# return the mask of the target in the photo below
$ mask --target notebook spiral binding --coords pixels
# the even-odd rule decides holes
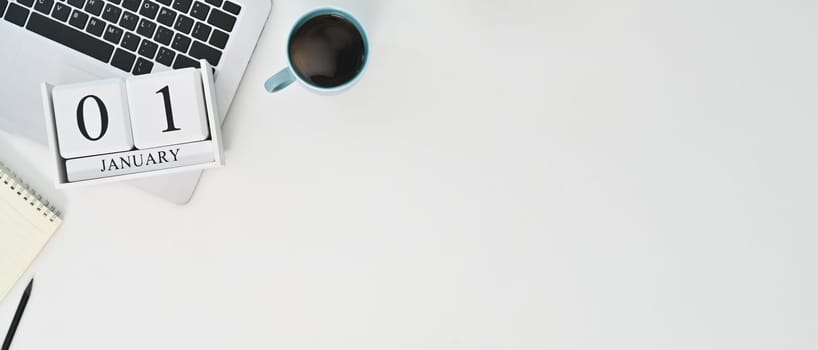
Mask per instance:
[[[0,190],[7,191],[15,191],[19,198],[26,202],[37,211],[42,213],[42,216],[53,222],[61,216],[60,212],[56,210],[54,206],[44,199],[26,184],[13,172],[0,161]]]

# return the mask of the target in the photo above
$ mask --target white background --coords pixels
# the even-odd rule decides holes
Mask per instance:
[[[360,84],[340,96],[318,96],[297,85],[271,96],[262,89],[263,80],[283,66],[286,31],[301,13],[322,2],[278,0],[224,127],[229,149],[226,168],[206,172],[190,205],[171,205],[120,184],[52,193],[65,212],[65,224],[32,268],[38,280],[13,349],[709,349],[815,349],[818,345],[818,184],[817,145],[818,113],[818,5],[813,1],[629,1],[334,1],[359,15],[371,33],[372,61]],[[22,154],[46,183],[47,150],[3,134],[3,158]],[[23,282],[0,304],[0,324],[7,324],[23,287]]]

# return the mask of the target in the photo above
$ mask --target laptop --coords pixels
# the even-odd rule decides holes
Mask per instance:
[[[257,41],[270,13],[271,0],[0,0],[0,117],[0,129],[46,144],[46,134],[39,87],[40,83],[64,84],[119,76],[124,77],[189,67],[198,67],[198,59],[206,59],[215,69],[216,101],[221,118],[226,115]],[[177,204],[185,204],[190,200],[201,175],[201,170],[167,176],[142,179],[129,183],[141,189]]]

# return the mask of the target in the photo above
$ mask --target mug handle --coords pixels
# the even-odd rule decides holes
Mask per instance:
[[[264,84],[265,89],[270,93],[276,92],[288,86],[295,81],[295,77],[293,73],[288,66],[266,80]]]

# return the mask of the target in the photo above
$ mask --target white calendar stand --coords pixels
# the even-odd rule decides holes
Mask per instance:
[[[201,75],[206,111],[210,133],[208,140],[212,140],[213,161],[191,165],[142,172],[124,175],[118,175],[79,181],[69,181],[66,169],[66,160],[60,154],[55,117],[54,105],[52,95],[53,85],[46,83],[41,84],[42,99],[44,110],[48,142],[56,172],[54,179],[56,188],[70,188],[89,185],[116,182],[164,175],[220,167],[224,166],[223,144],[215,95],[213,73],[210,64],[205,60],[200,60],[201,69],[197,69]]]

